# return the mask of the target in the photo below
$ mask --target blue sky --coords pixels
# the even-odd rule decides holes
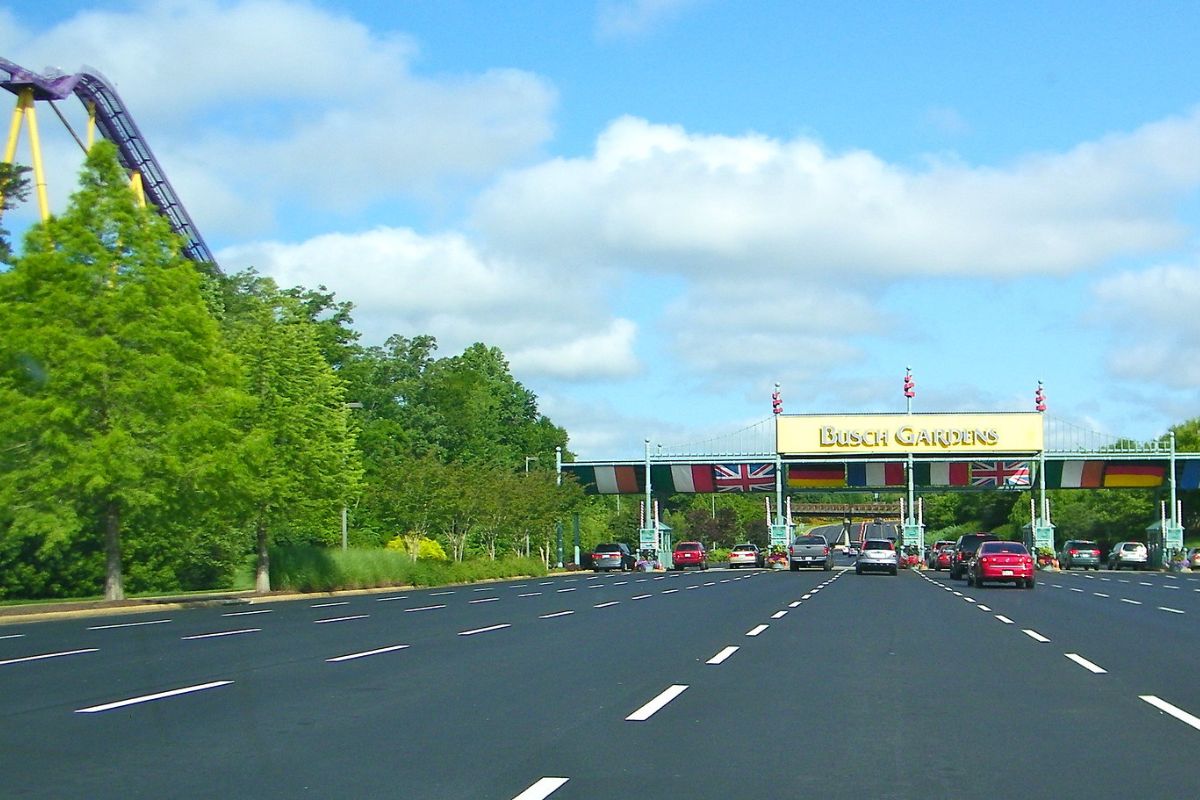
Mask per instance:
[[[670,445],[711,438],[769,416],[772,383],[781,382],[787,412],[901,411],[904,367],[917,376],[916,411],[1030,410],[1036,380],[1044,380],[1052,416],[1103,433],[1147,439],[1200,412],[1200,100],[1193,47],[1200,6],[1186,2],[857,3],[685,0],[334,2],[50,2],[0,5],[0,55],[34,70],[95,68],[115,84],[225,270],[254,267],[285,285],[326,286],[357,305],[356,324],[369,344],[393,334],[434,334],[447,355],[476,340],[499,346],[583,458],[637,457],[644,438]],[[81,156],[52,113],[40,109],[52,204],[66,203]],[[62,106],[76,125],[82,112]]]

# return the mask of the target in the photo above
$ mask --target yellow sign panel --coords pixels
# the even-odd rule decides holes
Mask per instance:
[[[1042,415],[1036,411],[986,414],[899,414],[814,416],[804,415],[781,415],[777,417],[777,451],[782,455],[823,456],[838,455],[869,456],[901,453],[959,455],[979,453],[1023,453],[1041,451],[1044,443]]]

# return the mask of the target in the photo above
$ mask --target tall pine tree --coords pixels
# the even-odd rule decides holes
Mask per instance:
[[[180,253],[179,242],[160,215],[137,205],[111,143],[100,142],[90,150],[76,191],[65,213],[31,229],[11,270],[0,275],[0,443],[0,502],[8,506],[6,535],[34,543],[38,551],[50,552],[90,537],[100,538],[104,554],[104,596],[110,600],[123,599],[122,536],[140,520],[161,518],[163,511],[195,508],[197,496],[218,503],[240,452],[234,421],[247,404],[237,360],[222,344],[218,327],[202,297],[200,273]]]

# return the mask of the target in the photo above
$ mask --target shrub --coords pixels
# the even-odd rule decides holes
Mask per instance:
[[[270,556],[271,584],[274,589],[307,592],[370,588],[401,585],[430,586],[523,576],[542,576],[548,572],[541,559],[512,557],[495,560],[477,559],[459,562],[426,558],[413,562],[404,551],[399,552],[392,548],[336,550],[307,545],[295,545],[272,548]]]

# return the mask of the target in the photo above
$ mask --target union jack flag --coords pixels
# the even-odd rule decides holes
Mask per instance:
[[[713,473],[716,492],[738,492],[771,491],[775,486],[775,465],[768,463],[760,464],[714,464]]]
[[[979,487],[1029,487],[1031,471],[1028,462],[1014,461],[1012,462],[971,462],[971,485]]]

